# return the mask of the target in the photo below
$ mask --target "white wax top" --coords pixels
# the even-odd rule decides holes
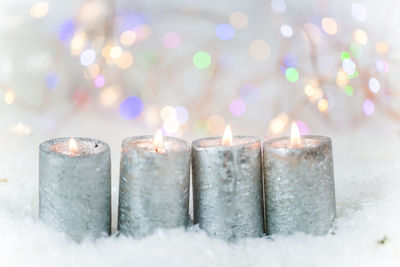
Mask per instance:
[[[132,141],[127,144],[132,148],[136,148],[146,150],[150,152],[159,153],[165,153],[169,151],[175,151],[181,149],[182,147],[180,144],[175,141],[164,138],[163,143],[163,145],[161,151],[156,151],[156,147],[153,142],[153,139],[141,139]]]
[[[320,144],[323,141],[317,138],[307,137],[301,137],[301,145],[296,146],[292,146],[290,142],[290,137],[286,137],[288,138],[281,138],[278,140],[272,140],[270,144],[270,146],[274,148],[293,149],[298,149],[316,146]]]
[[[105,149],[102,144],[94,141],[84,140],[82,140],[75,138],[75,140],[77,144],[77,149],[79,149],[75,152],[70,152],[69,147],[69,145],[70,139],[57,143],[56,143],[50,147],[52,151],[71,156],[88,155],[92,154],[96,154],[105,150]]]
[[[196,146],[200,148],[200,147],[204,148],[209,147],[231,147],[251,144],[257,141],[258,140],[254,137],[238,136],[234,136],[232,142],[232,144],[228,146],[223,146],[222,143],[222,137],[200,139],[196,141]]]

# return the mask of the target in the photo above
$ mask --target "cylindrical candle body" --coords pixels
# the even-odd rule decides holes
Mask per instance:
[[[289,138],[285,137],[273,139],[268,141],[263,144],[263,157],[266,210],[266,215],[267,235],[277,234],[286,235],[298,232],[303,232],[309,234],[320,235],[328,233],[332,227],[336,214],[332,149],[330,138],[322,136],[302,136],[303,144],[297,148],[291,148]]]
[[[194,223],[204,230],[211,236],[231,241],[241,238],[254,237],[259,237],[263,235],[263,209],[262,186],[261,155],[260,142],[256,137],[234,136],[232,146],[221,146],[221,138],[207,138],[194,141],[192,145],[193,203]]]
[[[151,151],[153,136],[139,136],[125,139],[122,144],[121,164],[120,173],[119,214],[118,227],[120,233],[137,237],[142,237],[151,234],[158,228],[163,228],[186,227],[189,221],[189,195],[190,173],[190,146],[183,140],[171,137],[164,137],[164,146],[165,150],[161,153],[155,151]]]
[[[76,155],[70,155],[62,153],[62,151],[68,151],[68,144],[69,138],[61,138],[47,141],[40,145],[39,166],[39,216],[40,220],[59,231],[64,232],[76,241],[80,241],[84,238],[96,238],[101,236],[110,234],[111,226],[111,170],[110,151],[108,145],[100,141],[87,138],[75,138],[79,149]]]

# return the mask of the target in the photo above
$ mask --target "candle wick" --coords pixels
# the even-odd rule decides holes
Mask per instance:
[[[155,149],[156,153],[165,153],[166,151],[164,147],[160,147],[158,145]]]

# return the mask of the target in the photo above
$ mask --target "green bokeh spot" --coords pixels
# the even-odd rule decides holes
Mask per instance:
[[[348,85],[345,87],[345,91],[347,95],[352,96],[354,92],[354,90],[352,86]]]
[[[351,43],[349,47],[350,54],[355,58],[360,58],[361,56],[361,48],[358,44],[354,43]]]
[[[197,134],[201,136],[205,135],[207,132],[207,121],[205,120],[198,120],[194,123],[193,128],[193,129],[196,133]]]
[[[353,73],[354,74],[348,75],[348,79],[352,79],[358,76],[359,74],[357,70]]]
[[[299,79],[299,75],[298,71],[294,68],[287,68],[285,72],[285,76],[288,81],[291,82],[295,82]]]
[[[209,67],[211,63],[211,57],[207,52],[199,51],[201,52],[197,52],[193,57],[193,63],[196,67],[200,69],[204,69]]]
[[[341,59],[342,61],[346,59],[350,59],[350,54],[348,52],[344,51],[341,53]]]

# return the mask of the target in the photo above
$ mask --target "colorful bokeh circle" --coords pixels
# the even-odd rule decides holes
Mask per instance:
[[[143,104],[142,100],[138,97],[134,96],[130,97],[129,97],[122,102],[119,108],[119,111],[122,118],[127,119],[132,119],[137,117],[142,113],[143,109]]]

